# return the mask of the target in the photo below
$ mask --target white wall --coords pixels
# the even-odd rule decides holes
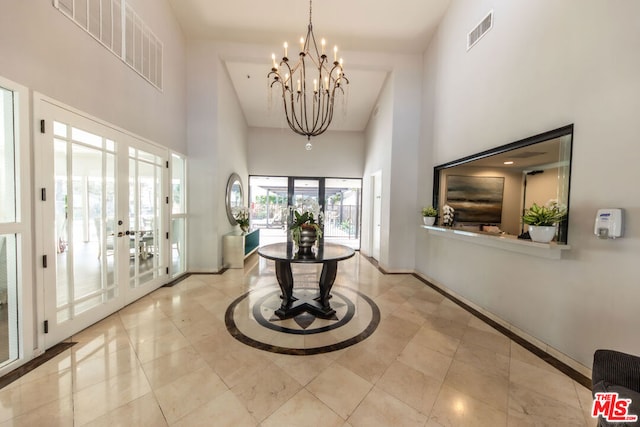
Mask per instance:
[[[188,241],[189,249],[188,272],[216,272],[222,267],[221,250],[222,236],[235,228],[229,222],[226,215],[225,196],[226,185],[229,175],[233,172],[240,174],[246,194],[248,190],[247,148],[247,125],[232,87],[227,72],[220,58],[226,50],[226,46],[206,41],[194,41],[189,43],[188,54],[188,151],[189,158],[188,169],[189,237]]]
[[[364,255],[372,256],[371,247],[373,240],[372,233],[373,184],[371,175],[381,171],[382,187],[380,238],[381,245],[379,261],[386,265],[388,258],[388,247],[387,243],[389,234],[389,206],[391,155],[391,146],[393,127],[393,87],[392,78],[388,76],[383,87],[366,130],[366,143],[365,170],[363,175],[361,251]]]
[[[605,347],[640,354],[638,334],[640,289],[634,265],[640,252],[640,188],[639,147],[640,123],[635,116],[640,109],[640,79],[636,76],[640,65],[638,53],[640,2],[624,0],[613,3],[594,0],[557,2],[550,0],[515,2],[504,0],[454,0],[434,40],[425,55],[426,82],[434,82],[424,87],[425,110],[433,112],[433,131],[423,133],[419,182],[429,182],[433,166],[575,122],[570,202],[569,241],[572,249],[559,260],[548,260],[419,233],[417,245],[416,270],[590,368],[594,349]],[[623,207],[627,216],[624,239],[600,241],[593,236],[593,221],[598,207]],[[490,9],[494,10],[495,27],[468,53],[464,44],[466,34]]]
[[[164,44],[164,88],[161,92],[150,84],[73,22],[53,7],[52,1],[27,0],[3,2],[0,17],[0,75],[105,121],[116,125],[128,131],[182,153],[186,152],[186,132],[185,45],[182,33],[167,1],[133,0],[131,5]]]
[[[327,131],[323,134],[311,139],[313,146],[312,150],[308,151],[304,148],[307,141],[306,137],[296,134],[287,127],[282,129],[250,128],[248,135],[248,161],[249,173],[253,175],[333,177],[361,178],[364,167],[364,134],[360,132]]]
[[[387,270],[396,272],[407,271],[413,271],[414,266],[415,224],[414,219],[421,214],[420,204],[416,198],[416,192],[411,190],[411,183],[421,184],[418,180],[418,159],[416,155],[419,144],[419,139],[421,128],[420,116],[421,112],[421,94],[419,90],[422,74],[422,64],[419,56],[406,56],[396,66],[392,74],[394,83],[393,124],[393,134],[391,160],[391,175],[390,192],[389,249],[388,258],[385,266]]]
[[[363,185],[363,203],[362,250],[364,254],[370,255],[372,203],[371,174],[382,171],[382,199],[380,265],[384,270],[398,272],[413,270],[415,233],[414,225],[420,216],[415,189],[418,179],[418,159],[416,155],[419,145],[421,122],[421,92],[415,89],[421,87],[422,71],[422,64],[419,56],[399,55],[392,59],[393,68],[384,85],[376,106],[377,112],[371,118],[366,131],[367,147]]]

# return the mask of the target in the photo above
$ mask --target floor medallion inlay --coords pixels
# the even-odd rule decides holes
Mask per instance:
[[[352,345],[365,339],[373,333],[380,321],[380,312],[374,301],[360,292],[347,287],[335,286],[332,291],[331,307],[335,310],[335,314],[329,317],[317,315],[312,304],[308,304],[304,301],[313,301],[317,296],[318,290],[310,287],[296,288],[297,296],[300,309],[298,314],[290,318],[283,319],[275,313],[281,305],[281,293],[278,286],[249,291],[238,298],[227,308],[225,319],[227,329],[232,336],[244,344],[267,351],[284,354],[309,355],[335,351]]]

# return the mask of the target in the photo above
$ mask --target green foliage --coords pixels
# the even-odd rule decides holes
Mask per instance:
[[[438,211],[434,208],[431,206],[427,206],[429,207],[423,207],[422,210],[422,216],[427,217],[436,217],[438,213]]]
[[[296,243],[299,242],[300,237],[300,233],[303,228],[313,228],[316,230],[316,234],[317,238],[322,238],[322,230],[317,222],[315,221],[313,213],[308,211],[301,213],[295,210],[293,210],[294,216],[293,222],[291,226],[292,238]]]
[[[286,202],[286,198],[279,195],[273,194],[269,194],[268,199],[266,195],[259,195],[255,196],[254,200],[256,204],[261,205],[265,205],[268,203],[273,205],[274,204],[285,204]]]
[[[552,226],[561,221],[566,215],[566,209],[554,202],[546,206],[540,206],[535,203],[528,209],[522,217],[522,219],[525,224],[537,226]]]

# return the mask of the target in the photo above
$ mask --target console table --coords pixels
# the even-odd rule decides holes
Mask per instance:
[[[256,229],[247,233],[237,230],[223,236],[223,265],[227,268],[244,268],[244,259],[256,251],[259,245],[259,229]]]
[[[306,311],[322,318],[329,318],[336,313],[330,306],[329,301],[331,297],[330,292],[336,278],[338,261],[344,260],[354,256],[354,249],[343,245],[324,243],[318,246],[312,256],[301,256],[296,253],[292,242],[287,243],[277,243],[264,246],[258,249],[258,254],[263,257],[275,261],[276,275],[282,294],[282,300],[281,307],[275,311],[276,315],[282,319],[294,317],[299,314]],[[294,296],[294,281],[290,263],[323,263],[319,284],[319,296],[311,300],[299,299]]]

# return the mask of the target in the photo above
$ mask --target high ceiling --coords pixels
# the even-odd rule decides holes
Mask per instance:
[[[389,64],[367,64],[360,53],[357,65],[349,57],[357,52],[368,53],[419,53],[424,52],[451,0],[405,0],[383,1],[359,0],[316,0],[312,5],[312,20],[315,38],[326,38],[329,46],[338,45],[345,62],[345,74],[350,80],[347,96],[347,116],[335,119],[330,129],[360,131],[365,128],[389,69]],[[264,61],[257,59],[253,48],[250,56],[240,53],[224,60],[249,126],[256,127],[286,127],[274,91],[273,110],[269,108],[267,84],[271,51],[280,55],[284,40],[293,46],[305,34],[309,20],[309,2],[305,0],[273,0],[269,1],[243,0],[226,1],[216,0],[169,0],[186,37],[190,39],[208,39],[227,42],[266,46]]]

